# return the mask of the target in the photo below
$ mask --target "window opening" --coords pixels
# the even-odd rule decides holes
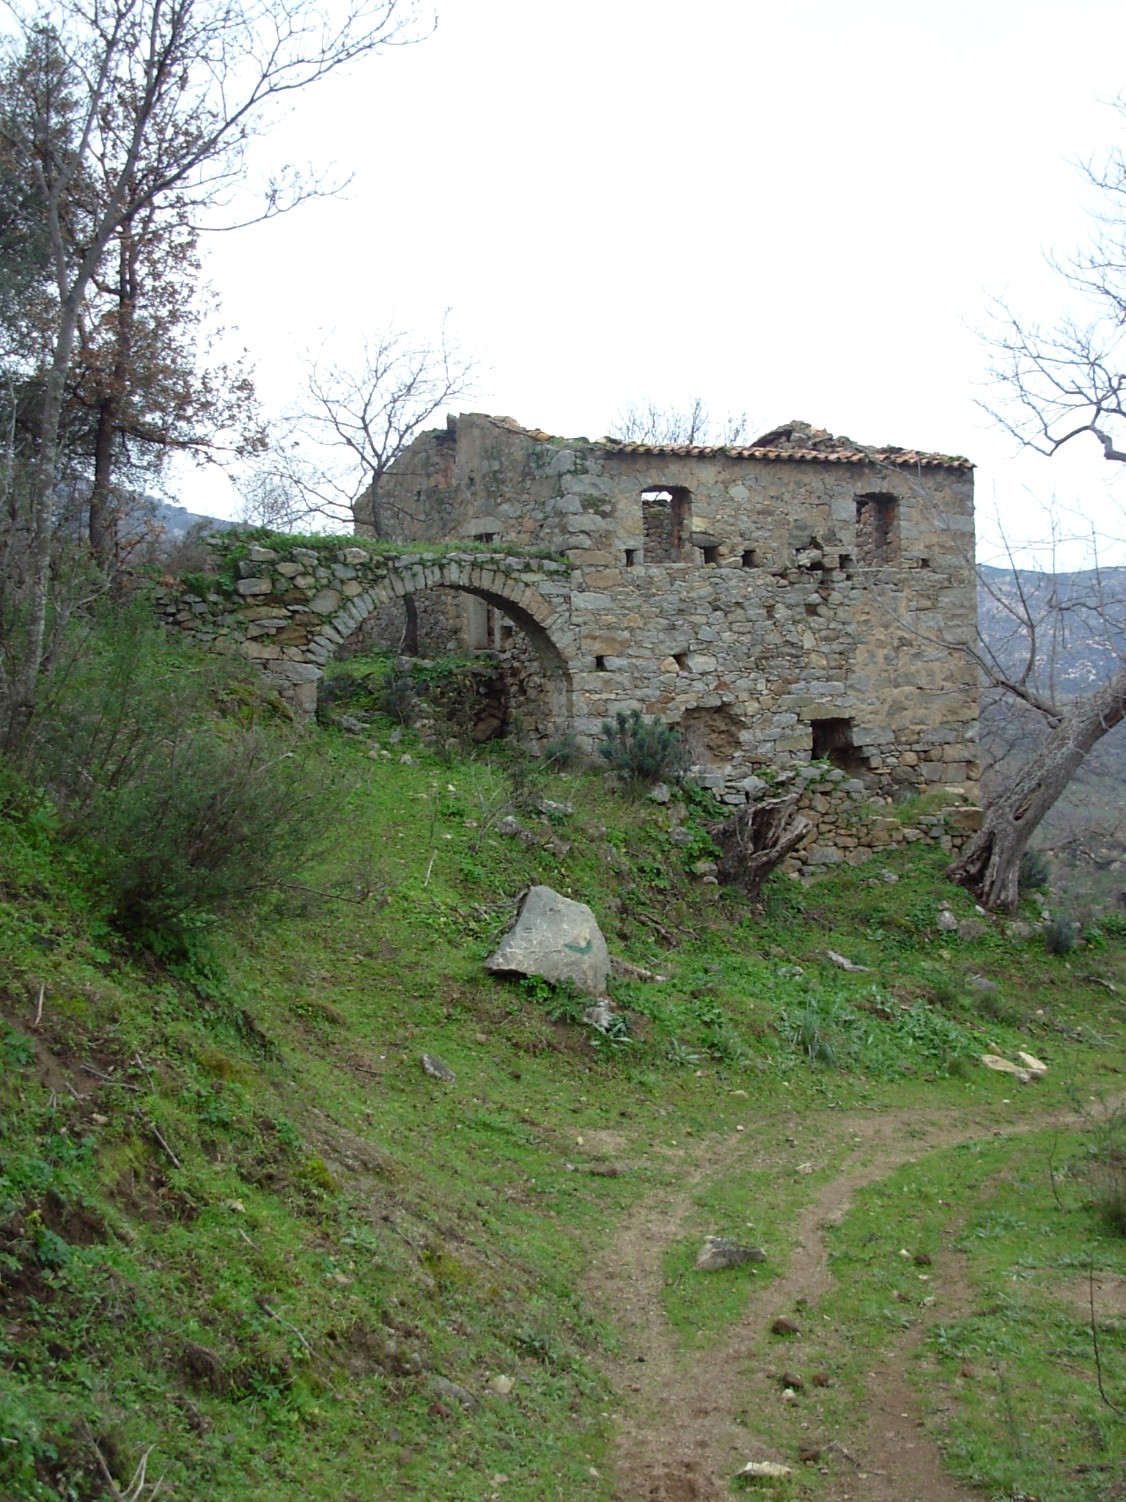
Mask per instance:
[[[595,660],[595,667],[596,671],[607,671],[605,656],[601,655],[596,655]]]
[[[883,494],[857,496],[856,507],[857,552],[862,567],[882,567],[896,562],[898,558],[897,505],[896,497]]]
[[[868,771],[867,762],[853,742],[854,723],[851,718],[842,717],[823,718],[811,721],[812,739],[812,757],[816,760],[828,760],[831,765],[852,774]]]
[[[625,564],[628,569],[637,566],[639,562],[639,549],[625,549]]]
[[[703,561],[705,565],[718,565],[720,551],[718,546],[704,546],[701,550],[703,557]]]
[[[644,554],[647,563],[660,564],[680,561],[690,515],[690,493],[684,486],[646,488],[641,494]]]
[[[685,671],[689,671],[689,655],[686,651],[673,654],[675,662],[680,670]]]
[[[755,549],[746,549],[742,551],[741,560],[741,565],[745,568],[756,568],[758,565],[757,552]]]

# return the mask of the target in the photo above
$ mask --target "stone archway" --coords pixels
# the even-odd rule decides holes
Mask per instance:
[[[458,591],[481,599],[503,612],[525,635],[539,658],[548,687],[553,733],[568,729],[573,717],[573,666],[580,642],[571,618],[571,582],[567,566],[557,561],[512,553],[484,553],[454,548],[426,556],[414,551],[391,552],[385,545],[361,547],[346,539],[272,538],[249,544],[244,536],[219,534],[210,541],[215,565],[203,586],[197,577],[175,581],[156,591],[156,607],[166,621],[208,647],[241,651],[303,718],[313,718],[323,667],[363,623],[390,602],[431,589]]]
[[[389,570],[386,579],[344,607],[327,622],[310,644],[310,655],[321,664],[330,660],[347,640],[377,614],[382,606],[432,588],[471,596],[501,612],[524,634],[539,660],[547,690],[551,719],[556,732],[566,729],[573,717],[573,684],[569,655],[575,641],[568,614],[525,581],[515,584],[510,573],[489,568],[485,563],[417,565]]]

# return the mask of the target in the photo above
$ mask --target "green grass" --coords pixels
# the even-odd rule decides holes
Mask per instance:
[[[776,878],[762,916],[689,875],[711,813],[704,799],[687,809],[694,843],[674,847],[665,810],[616,796],[596,773],[531,774],[502,755],[445,765],[379,721],[366,742],[313,731],[317,773],[335,787],[340,820],[320,861],[257,916],[203,930],[192,960],[171,972],[93,922],[86,874],[69,868],[46,825],[0,822],[0,1014],[0,1492],[20,1498],[101,1497],[94,1444],[123,1487],[145,1448],[168,1496],[220,1502],[278,1497],[606,1498],[611,1403],[599,1359],[617,1339],[578,1293],[591,1252],[639,1197],[672,1189],[695,1145],[755,1123],[781,1145],[792,1122],[831,1124],[836,1110],[898,1104],[1006,1107],[1014,1118],[1063,1097],[1063,1082],[1113,1085],[1122,1036],[1118,1003],[1082,975],[1122,973],[1121,946],[1054,959],[996,929],[968,944],[935,929],[939,901],[968,916],[970,900],[941,880],[942,857],[917,851],[836,875],[810,888]],[[1046,1299],[1040,1277],[1097,1242],[1101,1259],[1120,1255],[1079,1208],[1060,1215],[1044,1186],[1042,1145],[984,1142],[979,1154],[948,1154],[866,1191],[833,1241],[841,1288],[827,1311],[863,1352],[899,1338],[904,1317],[886,1298],[903,1269],[884,1243],[943,1244],[937,1196],[956,1203],[983,1298],[1012,1297],[1003,1249],[1043,1258],[1014,1288]],[[729,1172],[701,1181],[682,1235],[665,1256],[665,1310],[686,1348],[713,1342],[743,1309],[748,1288],[787,1267],[794,1209],[818,1191],[835,1154],[801,1149],[815,1173]],[[616,953],[669,977],[661,983],[612,983],[629,1035],[616,1044],[571,1021],[564,1002],[486,975],[482,966],[522,887],[539,880],[591,903]],[[1006,1486],[1033,1463],[1009,1456],[1008,1402],[1035,1441],[1022,1381],[1032,1338],[1083,1365],[1082,1321],[1038,1318],[955,1328],[948,1337],[983,1373],[944,1421],[958,1471]],[[770,1259],[754,1274],[691,1275],[701,1236],[714,1230],[765,1245]],[[1053,1072],[1036,1094],[966,1063],[989,1042],[1046,1056]],[[916,1365],[922,1389],[958,1382],[933,1337]],[[514,811],[533,839],[499,838],[491,827],[499,810]],[[447,1086],[421,1072],[420,1053],[438,1054],[457,1075]],[[1108,1329],[1105,1360],[1126,1388],[1126,1350]],[[854,1378],[848,1362],[821,1402],[843,1404]],[[987,1398],[993,1347],[1011,1398]],[[479,1405],[464,1413],[437,1378],[471,1390]],[[871,970],[845,975],[824,958],[831,947]],[[548,820],[533,806],[542,793],[574,809]],[[1093,1441],[1080,1423],[1065,1462],[1073,1467]],[[978,971],[1001,983],[996,997],[971,990]]]

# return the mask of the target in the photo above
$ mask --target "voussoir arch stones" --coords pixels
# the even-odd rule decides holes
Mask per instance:
[[[562,729],[572,715],[572,662],[578,646],[578,633],[571,620],[571,586],[567,566],[554,560],[509,554],[388,555],[341,544],[308,546],[300,539],[289,545],[251,546],[237,564],[238,578],[204,592],[185,579],[158,591],[157,608],[166,620],[205,644],[241,650],[301,715],[311,718],[316,709],[317,685],[327,662],[366,620],[396,598],[436,588],[471,593],[499,609],[525,633],[540,659],[550,691],[553,717]],[[223,552],[238,543],[221,537],[213,540],[219,577],[225,573]]]

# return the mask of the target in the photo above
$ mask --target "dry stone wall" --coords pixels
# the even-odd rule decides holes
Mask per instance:
[[[518,625],[539,657],[550,696],[552,723],[567,724],[571,711],[571,671],[567,660],[575,645],[569,610],[569,567],[557,561],[453,548],[423,554],[406,549],[396,553],[376,545],[348,545],[347,539],[272,539],[269,546],[228,533],[211,538],[212,567],[201,575],[164,582],[153,591],[156,609],[167,624],[186,633],[207,649],[236,651],[258,665],[264,677],[302,716],[311,717],[316,710],[316,686],[327,662],[369,621],[397,599],[431,590],[463,591],[505,612]]]

